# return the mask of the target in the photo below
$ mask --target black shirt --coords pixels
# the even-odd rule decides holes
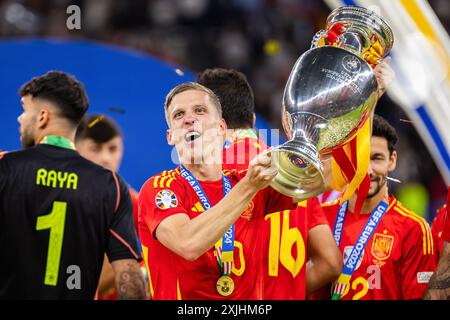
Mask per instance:
[[[105,251],[111,262],[120,259],[141,259],[134,226],[132,204],[127,185],[119,176],[83,158],[74,150],[44,144],[40,144],[29,149],[5,154],[0,162],[0,299],[93,299],[97,287]]]

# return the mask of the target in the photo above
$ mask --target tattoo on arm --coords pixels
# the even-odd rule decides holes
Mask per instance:
[[[146,284],[143,276],[138,264],[136,260],[119,260],[119,261],[112,262],[116,264],[115,268],[116,274],[116,284],[119,300],[146,299],[146,292],[145,288]]]
[[[432,277],[431,278],[425,294],[424,299],[428,300],[435,299],[450,299],[450,243],[445,242],[443,252],[438,265]]]

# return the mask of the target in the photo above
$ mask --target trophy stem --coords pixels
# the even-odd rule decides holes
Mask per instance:
[[[271,150],[271,154],[272,160],[277,167],[279,171],[277,175],[270,184],[275,190],[299,200],[305,200],[321,193],[325,190],[325,184],[323,172],[323,168],[320,161],[319,155],[315,146],[304,139],[293,139]]]

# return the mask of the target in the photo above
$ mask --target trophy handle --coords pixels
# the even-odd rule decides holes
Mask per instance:
[[[311,42],[311,49],[313,48],[317,48],[319,44],[320,39],[326,37],[327,33],[327,31],[323,29],[321,29],[315,34]]]

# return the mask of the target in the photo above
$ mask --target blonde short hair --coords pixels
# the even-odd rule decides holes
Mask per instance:
[[[170,127],[168,108],[172,101],[175,96],[180,93],[190,90],[195,90],[204,92],[208,94],[216,107],[220,118],[222,118],[222,108],[218,97],[214,93],[213,91],[206,87],[200,84],[193,82],[187,82],[176,86],[168,93],[165,99],[165,115],[166,121],[169,127]]]

